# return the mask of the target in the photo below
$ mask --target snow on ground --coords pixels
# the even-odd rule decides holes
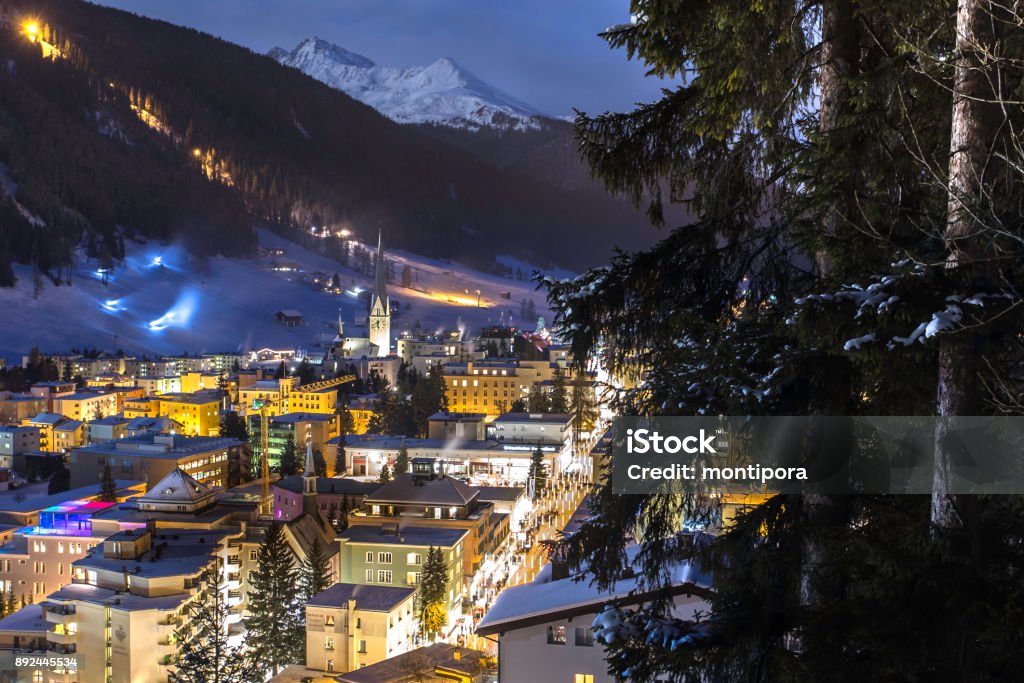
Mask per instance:
[[[263,249],[284,249],[284,255],[247,259],[212,258],[201,267],[176,245],[126,243],[127,259],[116,267],[105,285],[94,261],[81,261],[73,276],[73,286],[55,286],[46,277],[38,300],[34,299],[31,268],[15,266],[18,282],[15,288],[0,288],[0,357],[15,363],[35,345],[47,353],[86,347],[149,355],[247,350],[264,347],[313,349],[319,339],[333,338],[340,308],[347,332],[354,331],[357,317],[365,317],[366,300],[356,297],[355,290],[372,288],[372,277],[355,272],[330,259],[264,230],[259,237]],[[505,322],[532,327],[535,322],[519,319],[521,301],[531,299],[541,316],[547,313],[543,295],[534,285],[480,272],[455,264],[399,252],[386,252],[395,263],[395,284],[389,285],[389,294],[402,307],[392,320],[393,335],[419,324],[425,331],[462,326],[475,335],[484,324]],[[317,291],[307,279],[315,271],[338,275],[345,293],[338,295]],[[305,320],[299,327],[285,327],[274,320],[276,310],[298,309]],[[405,264],[412,267],[413,290],[399,286]],[[278,272],[271,269],[273,263],[297,265],[302,272]]]

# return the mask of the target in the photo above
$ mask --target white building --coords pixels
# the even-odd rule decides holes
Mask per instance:
[[[487,428],[487,438],[498,442],[541,444],[560,444],[570,442],[572,435],[572,426],[573,414],[555,414],[505,413],[494,420]]]
[[[639,587],[636,578],[619,581],[612,592],[602,592],[585,581],[575,582],[562,563],[545,566],[534,582],[505,589],[475,630],[478,636],[496,636],[499,644],[499,680],[504,681],[543,681],[547,683],[615,683],[614,677],[607,673],[606,651],[594,638],[592,624],[605,605],[636,606],[653,597],[651,593],[630,593]],[[709,595],[708,580],[686,563],[676,567],[673,581],[674,615],[682,619],[692,618],[698,611],[707,612],[710,608],[703,596]],[[626,552],[634,558],[638,548],[634,547]]]
[[[348,672],[401,654],[411,649],[417,629],[415,614],[415,588],[338,583],[312,597],[306,605],[306,666],[310,669],[329,672]]]

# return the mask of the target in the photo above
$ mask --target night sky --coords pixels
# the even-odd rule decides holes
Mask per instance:
[[[608,110],[629,110],[635,102],[656,100],[660,86],[657,80],[644,77],[644,65],[627,60],[624,51],[613,51],[596,34],[607,27],[629,20],[629,0],[147,0],[96,0],[102,4],[202,30],[264,53],[276,45],[290,50],[302,39],[314,35],[364,55],[384,66],[402,67],[429,63],[440,57],[449,57],[484,80],[552,116],[568,115],[574,107],[593,114]]]

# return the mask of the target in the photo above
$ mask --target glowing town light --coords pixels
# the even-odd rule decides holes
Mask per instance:
[[[38,22],[32,21],[28,21],[23,26],[24,32],[32,42],[35,42],[38,38],[40,30]]]
[[[156,267],[161,266],[163,265],[162,256],[154,256],[151,262],[151,265]]]
[[[202,154],[202,152],[200,148],[194,148],[192,151],[194,157],[199,158]]]

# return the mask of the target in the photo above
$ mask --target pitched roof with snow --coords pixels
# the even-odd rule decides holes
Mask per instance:
[[[366,502],[378,504],[383,503],[452,506],[469,505],[479,494],[475,488],[450,477],[428,480],[414,480],[411,474],[398,474],[394,478],[366,497]]]
[[[329,588],[313,596],[306,604],[310,606],[329,607],[340,607],[346,605],[349,599],[356,599],[356,609],[369,611],[388,612],[399,605],[415,592],[415,587],[376,586],[347,583],[337,583]]]
[[[409,526],[400,528],[397,533],[386,530],[383,526],[369,525],[355,525],[338,535],[338,540],[359,544],[373,544],[406,545],[414,547],[424,547],[435,546],[445,548],[455,546],[469,533],[467,529],[435,527]]]
[[[142,510],[165,510],[172,506],[176,510],[185,505],[189,512],[194,510],[198,507],[214,502],[215,492],[210,488],[196,480],[179,468],[175,468],[142,496],[135,500]]]
[[[585,580],[575,581],[573,577],[551,581],[551,566],[547,565],[533,582],[504,589],[475,630],[478,635],[489,635],[564,617],[596,613],[606,602],[621,602],[632,604],[643,601],[643,594],[637,594],[638,589],[643,590],[636,576],[622,579],[609,591],[602,591]],[[710,578],[690,563],[679,563],[672,568],[671,585],[674,593],[706,594],[711,583]],[[626,550],[628,562],[635,562],[640,546],[634,546]]]

